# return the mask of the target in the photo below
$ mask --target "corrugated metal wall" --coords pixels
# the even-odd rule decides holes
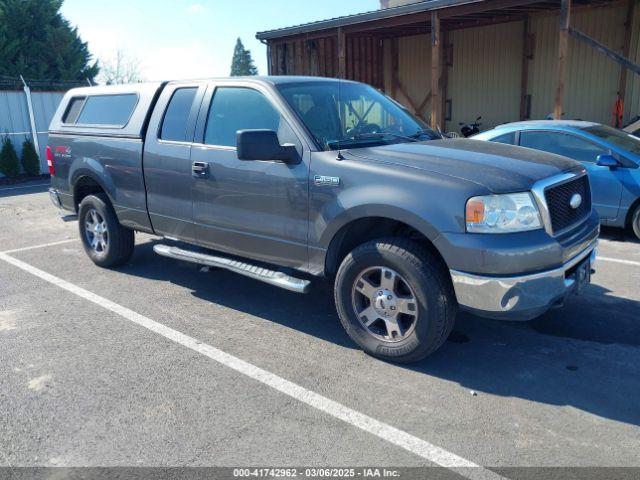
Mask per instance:
[[[467,123],[474,120],[478,116],[482,116],[482,129],[486,129],[507,121],[518,120],[519,116],[520,103],[523,39],[523,21],[451,31],[448,40],[453,49],[452,64],[448,72],[447,96],[452,102],[452,119],[446,124],[447,129],[457,131],[459,122]]]
[[[277,75],[304,75],[325,76],[330,77],[337,74],[337,48],[335,39],[330,37],[311,40],[301,39],[275,44],[270,47],[270,51],[272,66],[272,74]]]
[[[48,173],[48,169],[46,161],[45,150],[48,139],[48,133],[49,125],[64,95],[64,92],[31,92],[32,102],[40,149],[40,156],[41,172]]]
[[[22,142],[26,139],[31,137],[31,130],[25,93],[21,91],[0,91],[0,135],[9,135],[20,156],[22,148]],[[31,92],[34,114],[40,147],[40,163],[42,172],[47,172],[45,149],[47,142],[47,132],[49,124],[65,92]]]
[[[431,102],[427,98],[431,89],[431,41],[429,35],[418,35],[414,36],[398,38],[398,92],[394,93],[398,100],[425,119],[429,117]],[[392,91],[387,88],[388,93]]]
[[[442,127],[449,131],[459,131],[459,123],[472,121],[481,114],[483,130],[500,124],[519,120],[522,89],[523,56],[525,52],[525,21],[512,22],[447,31],[442,41],[446,59],[451,62],[443,74],[446,86],[445,98],[451,101],[451,117]],[[391,38],[373,28],[367,37],[346,36],[346,77],[378,86],[425,119],[430,116],[431,64],[430,38],[426,34]],[[579,118],[611,125],[613,108],[619,88],[620,65],[581,41],[570,38],[564,103],[565,119]],[[559,19],[557,11],[529,15],[528,40],[530,59],[527,63],[526,95],[530,98],[529,119],[544,119],[553,110],[557,79]],[[326,38],[313,40],[301,39],[282,40],[275,43],[271,55],[278,74],[303,74],[337,76],[337,38],[334,33]],[[625,36],[626,2],[620,1],[606,6],[574,7],[570,25],[622,54]],[[629,72],[625,103],[625,122],[640,114],[640,76]],[[629,56],[634,63],[640,63],[640,6],[636,6]]]
[[[619,87],[620,65],[577,39],[570,38],[565,90],[564,108],[565,118],[570,119],[577,118],[611,124],[612,120],[612,111]],[[531,97],[531,118],[545,118],[553,109],[557,77],[558,35],[558,17],[554,15],[540,15],[531,17],[531,32],[535,38],[534,51],[529,70],[529,93]],[[626,11],[624,4],[611,7],[577,10],[572,13],[571,22],[572,26],[611,48],[621,52],[624,41],[624,26]]]

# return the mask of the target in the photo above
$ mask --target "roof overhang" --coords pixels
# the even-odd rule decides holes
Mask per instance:
[[[256,33],[256,38],[260,40],[269,40],[289,36],[293,36],[313,32],[355,25],[368,22],[435,10],[449,7],[467,4],[480,3],[487,0],[428,0],[420,2],[406,5],[335,18],[289,27],[260,32]]]
[[[341,27],[347,35],[374,31],[382,35],[385,28],[390,29],[405,27],[429,27],[430,16],[425,13],[437,11],[445,26],[453,29],[465,26],[474,26],[489,23],[497,23],[522,19],[528,14],[537,12],[559,10],[560,2],[556,0],[428,0],[406,5],[340,17],[289,27],[260,32],[256,33],[256,38],[262,41],[284,40],[290,37],[303,36],[314,37],[327,36]],[[573,0],[574,6],[601,6],[615,2],[617,0]],[[386,33],[394,34],[389,29]]]

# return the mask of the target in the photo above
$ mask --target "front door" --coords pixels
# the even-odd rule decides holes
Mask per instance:
[[[520,146],[538,149],[565,156],[578,161],[585,167],[588,173],[591,186],[593,206],[602,220],[611,220],[617,217],[620,205],[622,192],[622,185],[619,169],[612,169],[606,167],[596,165],[598,155],[610,153],[608,149],[586,139],[567,133],[544,131],[521,131],[520,136]]]
[[[308,221],[308,148],[305,156],[301,141],[281,112],[278,101],[269,91],[257,88],[219,85],[211,86],[201,112],[198,128],[202,135],[192,149],[191,158],[194,178],[193,197],[194,222],[199,241],[209,247],[244,257],[304,269],[308,262],[307,245]],[[267,129],[276,131],[281,144],[290,143],[296,145],[300,161],[294,165],[276,161],[243,161],[238,159],[236,149],[236,131],[247,129]]]

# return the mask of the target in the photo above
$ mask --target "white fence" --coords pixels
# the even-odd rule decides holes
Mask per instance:
[[[23,140],[33,138],[26,92],[22,90],[0,90],[0,137],[6,135],[10,137],[19,155],[21,154]],[[47,143],[47,131],[51,120],[65,92],[53,91],[30,91],[35,126],[39,148],[40,168],[42,173],[48,173],[45,155],[45,150]]]

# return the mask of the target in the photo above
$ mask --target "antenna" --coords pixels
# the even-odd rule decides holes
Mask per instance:
[[[346,54],[345,47],[346,49],[344,35],[342,27],[338,27],[338,97],[337,102],[338,112],[338,116],[340,124],[337,155],[336,159],[340,161],[344,160],[344,157],[341,152],[341,148],[340,144],[342,133],[343,119],[341,101],[341,89],[342,77],[344,73],[344,69],[343,66],[345,65],[344,58]]]
[[[336,103],[338,110],[338,116],[340,124],[339,127],[338,147],[336,159],[342,161],[344,158],[341,152],[341,146],[340,144],[343,133],[343,127],[344,121],[343,117],[341,99],[342,99],[341,94],[341,85],[342,81],[341,76],[341,72],[339,72],[338,79],[338,98]]]

